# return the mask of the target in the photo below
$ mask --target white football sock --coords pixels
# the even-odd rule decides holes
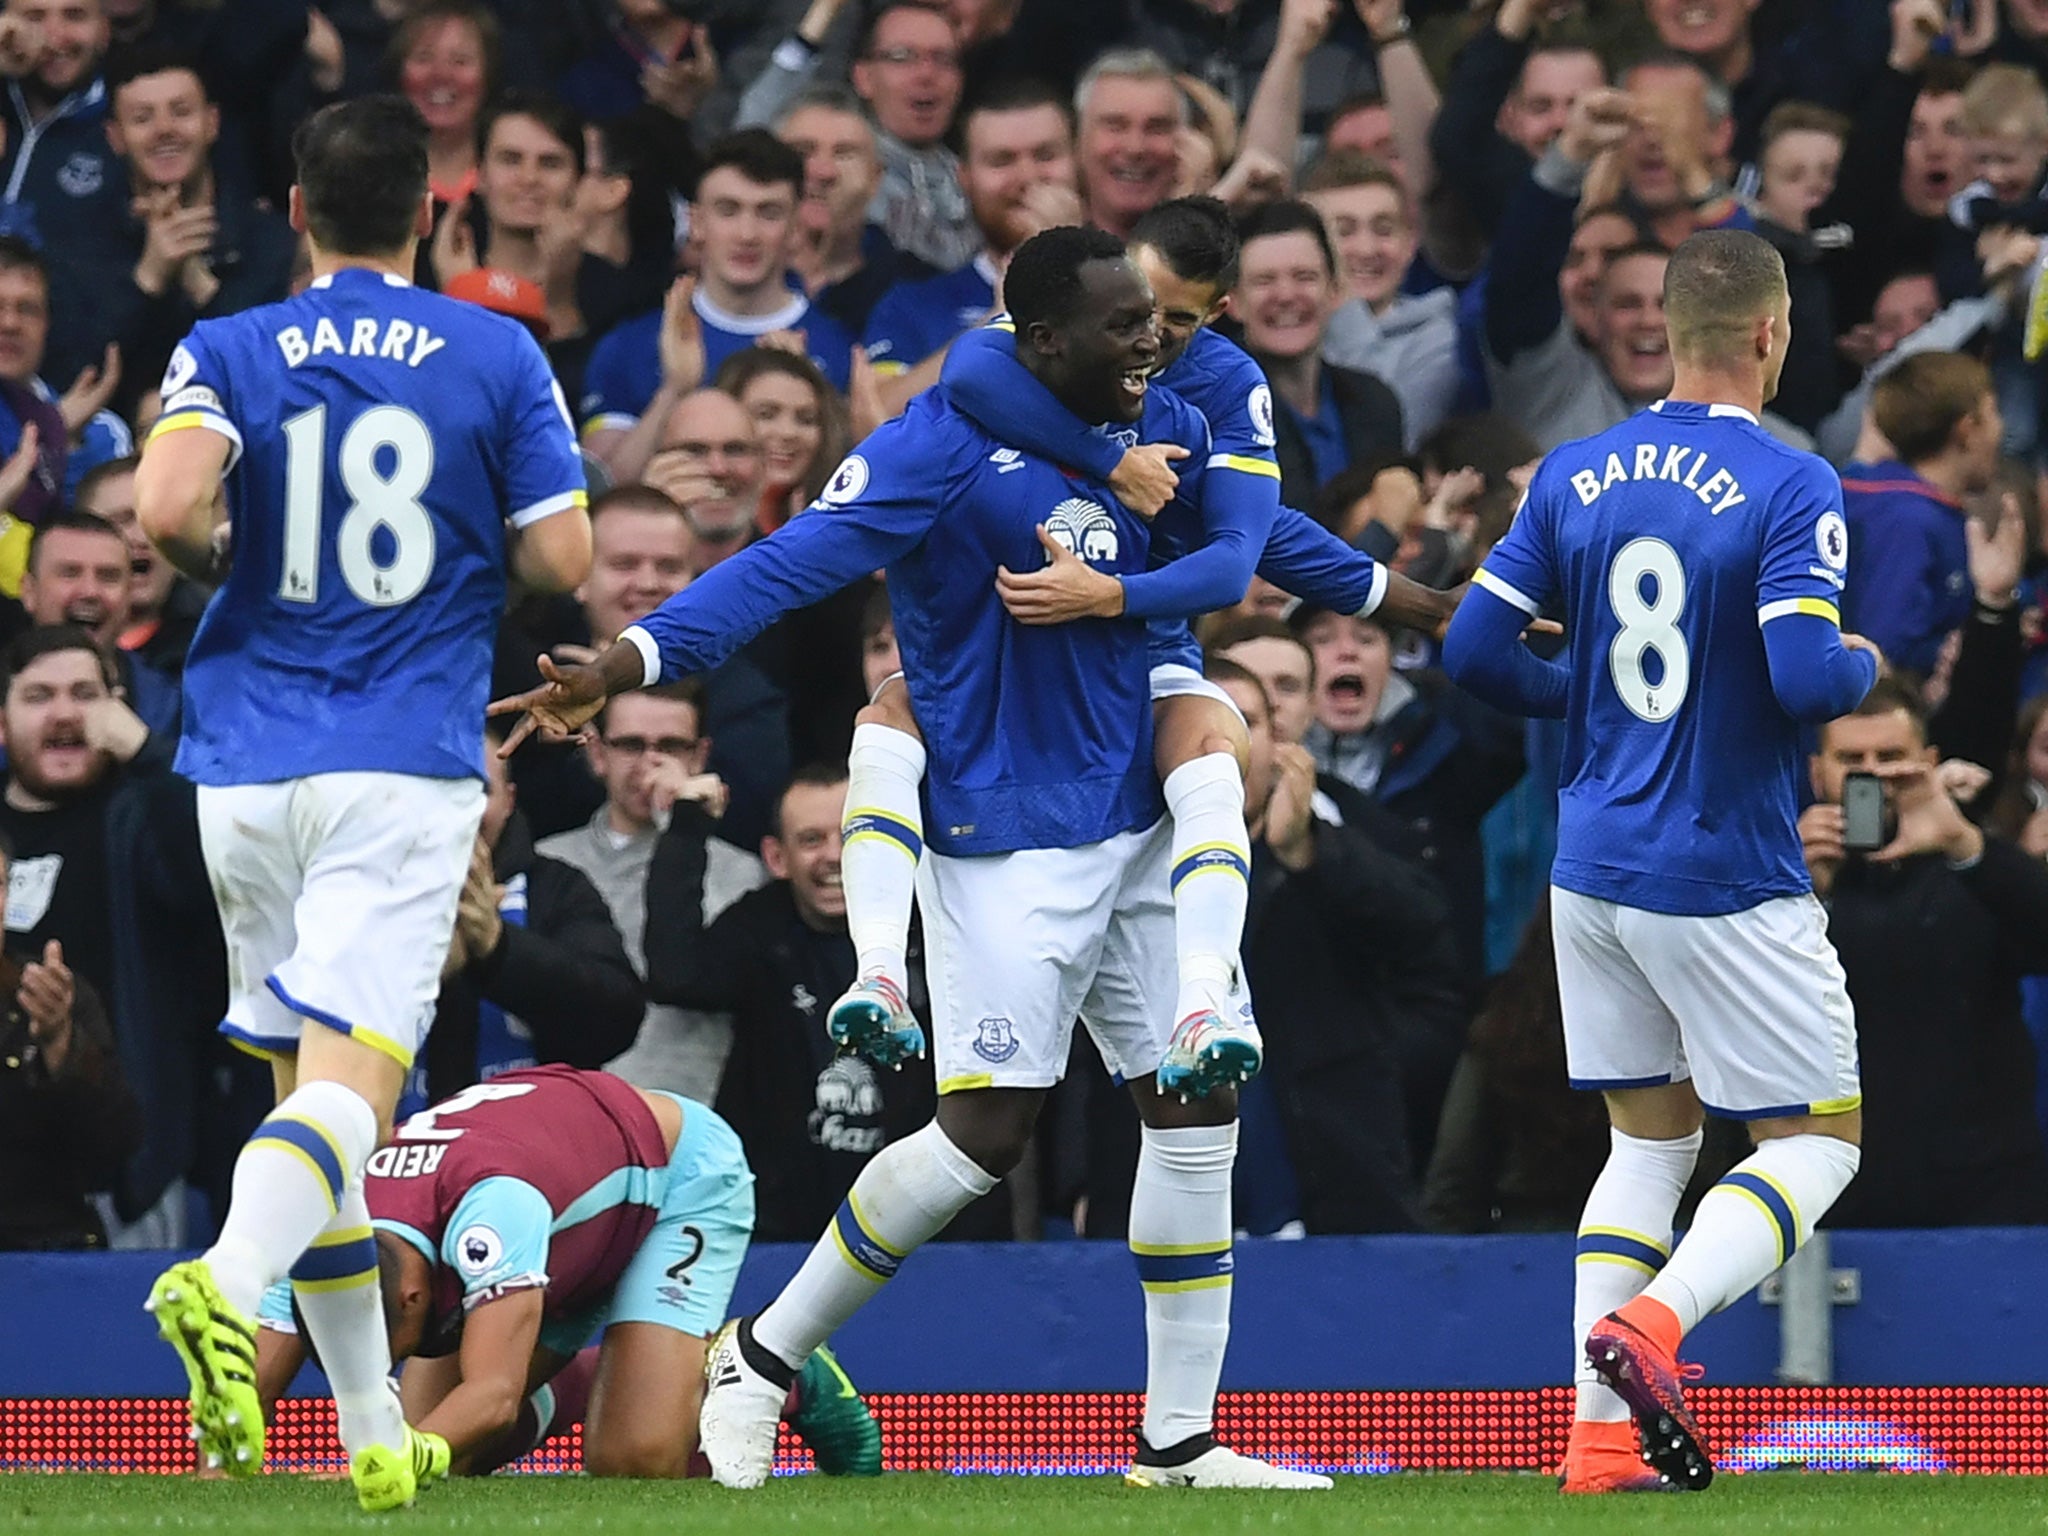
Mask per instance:
[[[857,725],[850,754],[841,864],[849,933],[856,949],[858,975],[882,973],[900,989],[906,986],[906,951],[916,868],[923,848],[920,787],[926,766],[926,751],[919,739],[878,723]]]
[[[1205,1008],[1223,1011],[1237,968],[1248,902],[1249,850],[1243,779],[1235,758],[1229,753],[1211,753],[1179,766],[1163,780],[1165,799],[1173,824],[1171,887],[1175,906],[1180,991],[1175,1021]]]
[[[232,1180],[230,1207],[217,1243],[204,1255],[224,1299],[254,1318],[266,1288],[284,1276],[316,1236],[326,1229],[376,1144],[379,1127],[374,1109],[354,1091],[336,1082],[316,1081],[300,1085],[260,1124],[238,1157]]]
[[[1674,1215],[1697,1160],[1704,1136],[1698,1130],[1684,1138],[1660,1141],[1635,1138],[1611,1129],[1611,1153],[1588,1197],[1579,1225],[1575,1269],[1572,1343],[1578,1420],[1617,1422],[1630,1417],[1626,1403],[1600,1380],[1585,1359],[1584,1341],[1595,1323],[1637,1295],[1669,1259]]]
[[[1153,1450],[1165,1450],[1213,1429],[1214,1402],[1228,1336],[1232,1286],[1231,1178],[1238,1133],[1235,1122],[1224,1126],[1159,1129],[1144,1127],[1128,1221],[1128,1239],[1144,1291],[1147,1334],[1147,1378],[1142,1434]]]
[[[403,1414],[390,1385],[391,1363],[379,1281],[378,1255],[361,1181],[357,1179],[345,1193],[337,1215],[292,1267],[292,1285],[299,1309],[334,1394],[342,1443],[351,1455],[374,1444],[402,1452],[405,1442]]]
[[[1686,1334],[1701,1320],[1743,1296],[1789,1258],[1854,1177],[1860,1162],[1860,1148],[1834,1136],[1810,1133],[1766,1140],[1715,1185],[1701,1201],[1691,1225],[1666,1266],[1643,1292],[1671,1309]]]
[[[897,1271],[905,1257],[944,1228],[965,1207],[994,1188],[998,1181],[954,1145],[935,1121],[907,1138],[889,1145],[865,1165],[825,1233],[780,1295],[752,1323],[753,1340],[794,1368],[800,1368],[812,1352],[870,1300]]]

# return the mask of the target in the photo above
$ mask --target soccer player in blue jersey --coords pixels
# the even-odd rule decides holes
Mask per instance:
[[[1782,446],[1757,424],[1787,355],[1790,309],[1782,258],[1754,234],[1722,230],[1693,235],[1669,260],[1663,295],[1675,376],[1670,396],[1616,427],[1548,454],[1508,535],[1491,552],[1445,638],[1444,666],[1459,683],[1503,709],[1566,720],[1552,914],[1571,1081],[1605,1093],[1613,1128],[1611,1157],[1590,1194],[1578,1233],[1574,1319],[1579,1395],[1562,1477],[1566,1492],[1706,1486],[1713,1472],[1709,1451],[1683,1399],[1677,1345],[1702,1318],[1736,1300],[1789,1257],[1845,1188],[1859,1165],[1860,1104],[1853,1008],[1803,861],[1796,820],[1802,729],[1850,711],[1883,666],[1874,645],[1840,631],[1838,606],[1849,557],[1839,481],[1824,460]],[[1748,1122],[1756,1151],[1705,1195],[1684,1241],[1672,1249],[1673,1215],[1699,1152],[1702,1109]],[[1516,639],[1530,615],[1561,607],[1569,643],[1561,659],[1541,662]]]
[[[1257,1070],[1263,1053],[1254,1022],[1233,999],[1247,898],[1243,771],[1248,745],[1237,709],[1206,677],[1187,619],[1241,600],[1253,568],[1288,590],[1346,613],[1381,612],[1394,622],[1440,627],[1456,599],[1402,579],[1279,502],[1270,389],[1253,359],[1209,327],[1236,281],[1237,242],[1227,210],[1213,198],[1191,197],[1162,204],[1135,225],[1129,247],[1158,300],[1161,343],[1156,382],[1201,411],[1213,433],[1196,521],[1183,503],[1163,513],[1154,527],[1151,570],[1120,580],[1062,555],[1043,570],[1004,576],[1002,590],[1012,615],[1032,625],[1129,614],[1150,621],[1157,767],[1174,827],[1174,880],[1179,986],[1175,1034],[1161,1075],[1165,1087],[1196,1093]],[[924,751],[907,691],[891,678],[858,718],[851,757],[844,851],[849,927],[857,949],[859,978],[828,1012],[827,1027],[837,1041],[886,1060],[920,1037],[902,998]],[[1165,510],[1175,485],[1171,445],[1129,446],[1068,412],[1019,360],[1010,327],[1002,320],[955,343],[941,385],[957,408],[1001,440],[1103,477],[1128,505],[1148,514]]]
[[[1007,614],[996,586],[1002,572],[1038,565],[1053,548],[1119,577],[1144,571],[1150,528],[1099,479],[1008,448],[928,391],[845,460],[813,508],[671,598],[593,665],[564,669],[543,658],[544,686],[492,708],[528,712],[513,734],[578,732],[611,694],[708,667],[777,617],[885,565],[912,704],[930,745],[926,793],[931,850],[919,869],[932,986],[939,1109],[933,1123],[873,1158],[797,1276],[770,1306],[714,1346],[701,1432],[716,1475],[731,1486],[758,1486],[772,1465],[777,1411],[794,1371],[895,1274],[908,1255],[1018,1163],[1047,1091],[1062,1077],[1074,1018],[1084,1017],[1107,1064],[1131,1090],[1144,1125],[1128,1232],[1146,1297],[1148,1390],[1134,1480],[1148,1486],[1328,1487],[1328,1480],[1249,1460],[1214,1441],[1213,1400],[1228,1332],[1234,1091],[1184,1102],[1157,1091],[1174,990],[1167,836],[1153,764],[1148,642],[1144,625],[1120,618],[1028,627]],[[1189,451],[1187,489],[1200,495],[1209,431],[1192,408],[1146,383],[1158,355],[1153,294],[1118,242],[1102,232],[1063,226],[1032,238],[1015,255],[1005,281],[1023,354],[1036,376],[1083,419],[1124,424]]]
[[[237,1474],[258,1470],[264,1433],[251,1377],[253,1316],[266,1287],[285,1274],[319,1281],[301,1303],[329,1374],[358,1496],[366,1510],[402,1506],[447,1460],[407,1427],[392,1396],[362,1177],[429,1024],[483,805],[483,709],[509,568],[531,590],[568,592],[586,575],[591,551],[582,469],[566,407],[537,345],[520,324],[410,286],[416,244],[431,228],[425,127],[403,99],[382,96],[327,107],[299,129],[289,217],[311,244],[315,279],[299,298],[199,324],[174,354],[163,383],[164,411],[135,475],[140,525],[182,573],[215,580],[223,547],[233,562],[200,622],[185,672],[185,728],[176,768],[197,783],[202,842],[229,952],[230,1002],[222,1033],[273,1062],[280,1102],[240,1154],[222,1235],[205,1255],[164,1272],[147,1303],[189,1372],[195,1432],[206,1460]]]

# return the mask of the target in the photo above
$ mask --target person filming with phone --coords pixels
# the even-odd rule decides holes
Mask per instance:
[[[1838,952],[1856,1014],[1865,1100],[1863,1171],[1829,1216],[1837,1227],[1920,1227],[2048,1223],[2048,1156],[2033,1108],[2036,1063],[2021,1011],[2021,978],[2048,973],[2048,865],[1971,823],[1959,803],[1982,789],[1986,774],[1972,763],[1938,761],[1919,702],[1900,681],[1882,677],[1857,709],[1825,726],[1810,766],[1816,800],[1798,820],[1804,856],[1817,896],[1830,906],[1828,935]]]

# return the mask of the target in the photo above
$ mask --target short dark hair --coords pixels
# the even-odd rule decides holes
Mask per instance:
[[[630,482],[609,488],[590,502],[588,516],[593,526],[605,512],[615,509],[684,516],[683,509],[667,494],[655,487],[639,482]]]
[[[707,694],[703,681],[697,677],[684,677],[669,683],[655,685],[632,691],[632,696],[654,699],[658,701],[689,705],[695,713],[698,731],[701,737],[706,722]],[[593,721],[601,737],[606,729],[612,709],[618,698],[629,696],[622,694],[609,697]]]
[[[1879,717],[1898,712],[1906,713],[1924,743],[1927,733],[1927,711],[1914,685],[1900,676],[1887,674],[1879,677],[1859,703],[1838,719]],[[1825,726],[1821,743],[1825,746]]]
[[[803,155],[767,129],[758,127],[738,130],[715,141],[706,153],[699,176],[699,184],[716,169],[729,168],[736,170],[748,181],[761,185],[788,184],[799,198],[804,189],[805,169]]]
[[[104,483],[121,475],[134,473],[140,462],[140,454],[131,454],[108,460],[94,466],[82,476],[72,497],[73,509],[86,512],[85,504]]]
[[[972,119],[980,115],[1018,112],[1050,107],[1057,110],[1071,133],[1075,124],[1071,101],[1044,81],[1030,77],[1000,77],[967,100],[958,113],[959,133],[963,150]]]
[[[18,235],[0,233],[0,272],[30,270],[42,279],[47,290],[49,277],[47,263],[41,252],[32,244]]]
[[[427,129],[415,108],[400,95],[373,95],[332,104],[310,115],[294,133],[292,147],[307,227],[314,243],[325,251],[342,255],[379,255],[399,251],[413,241],[415,223],[428,183]]]
[[[844,761],[834,762],[812,762],[797,768],[776,799],[772,819],[771,834],[779,840],[783,837],[783,816],[784,806],[791,791],[801,787],[832,788],[847,783],[849,778],[848,766]]]
[[[1784,259],[1770,243],[1745,229],[1712,229],[1689,236],[1668,258],[1663,281],[1663,303],[1673,356],[1708,362],[1732,358],[1749,344],[1752,328],[1759,319],[1774,315],[1788,292]],[[1615,253],[1610,266],[1625,253]]]
[[[1071,315],[1082,298],[1082,270],[1091,262],[1128,260],[1124,243],[1101,229],[1078,226],[1060,226],[1042,231],[1024,242],[1013,256],[1004,278],[1004,296],[1020,338],[1035,324],[1057,324]]]
[[[1206,652],[1213,656],[1240,644],[1259,639],[1277,639],[1285,641],[1307,651],[1307,647],[1297,632],[1283,620],[1264,614],[1244,614],[1227,619],[1209,631],[1206,643]]]
[[[1209,196],[1187,196],[1166,201],[1141,216],[1131,230],[1129,246],[1149,246],[1164,258],[1169,268],[1183,280],[1213,286],[1220,295],[1237,286],[1240,246],[1230,212],[1222,202]]]
[[[1883,376],[1872,389],[1870,407],[1873,424],[1907,466],[1925,462],[1940,453],[1947,445],[1957,425],[1978,411],[1996,386],[1985,364],[1962,353],[1932,351],[1913,354]]]
[[[1284,199],[1259,208],[1239,224],[1240,249],[1248,248],[1256,239],[1299,233],[1310,235],[1321,255],[1327,273],[1334,278],[1338,269],[1335,251],[1321,215],[1311,204],[1295,199]]]
[[[95,658],[102,681],[110,691],[119,686],[118,675],[111,659],[81,626],[66,623],[34,627],[16,636],[0,653],[0,701],[4,701],[11,692],[12,684],[25,669],[45,656],[72,651],[83,651]]]
[[[24,569],[32,576],[37,570],[40,554],[48,537],[56,532],[69,531],[106,536],[126,544],[126,536],[110,521],[95,514],[73,508],[56,513],[34,531],[28,548]]]
[[[586,146],[583,117],[553,95],[530,90],[514,90],[507,92],[484,110],[479,119],[476,142],[478,156],[481,160],[495,126],[506,117],[518,116],[533,119],[567,149],[579,178],[586,170]]]
[[[1218,653],[1218,648],[1212,645],[1204,652],[1203,674],[1208,681],[1219,684],[1236,683],[1249,687],[1258,694],[1270,718],[1272,702],[1262,680],[1242,665]]]
[[[196,60],[189,53],[157,43],[144,41],[118,47],[109,56],[103,74],[107,101],[111,107],[121,89],[136,80],[163,73],[184,72],[191,74],[199,83],[203,95],[210,103],[213,98]]]
[[[860,31],[853,57],[857,60],[864,60],[872,55],[876,36],[883,20],[891,13],[901,10],[917,10],[932,14],[947,22],[950,31],[952,25],[950,15],[943,0],[879,0],[872,7]]]

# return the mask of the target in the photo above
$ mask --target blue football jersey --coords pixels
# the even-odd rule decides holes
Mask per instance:
[[[1780,617],[1808,613],[1837,625],[1849,550],[1839,480],[1823,459],[1781,445],[1739,407],[1665,401],[1600,434],[1559,447],[1547,456],[1508,535],[1495,548],[1474,581],[1527,613],[1563,612],[1569,672],[1554,882],[1565,889],[1643,909],[1686,915],[1722,915],[1811,888],[1796,829],[1797,785],[1804,766],[1800,729],[1773,691],[1762,628]]]
[[[709,669],[784,611],[808,604],[885,565],[899,650],[929,757],[924,792],[926,840],[938,852],[964,856],[1085,845],[1156,822],[1163,809],[1153,759],[1146,626],[1128,618],[1031,627],[1009,617],[995,589],[997,569],[1030,570],[1047,563],[1034,529],[1040,525],[1096,569],[1122,577],[1147,568],[1150,529],[1099,480],[1010,448],[928,390],[842,462],[816,504],[772,536],[718,565],[624,634],[657,659],[662,680]],[[1143,422],[1122,431],[1129,441],[1176,441],[1191,450],[1182,490],[1199,497],[1209,445],[1207,427],[1188,405],[1159,389],[1149,393]]]
[[[226,481],[233,568],[199,623],[184,674],[185,715],[176,769],[199,784],[264,783],[334,771],[385,771],[440,778],[479,777],[494,642],[506,595],[506,522],[520,528],[585,503],[585,482],[568,411],[539,348],[521,324],[367,270],[350,269],[319,280],[300,297],[199,324],[174,354],[163,383],[164,409],[157,433],[204,426],[233,444]]]
[[[582,432],[632,428],[657,393],[663,380],[659,349],[661,312],[657,310],[622,322],[596,343],[584,373],[584,392],[577,411]],[[708,385],[727,358],[758,343],[762,336],[781,330],[803,331],[807,353],[838,391],[845,392],[850,380],[852,339],[838,323],[812,305],[802,293],[792,292],[785,307],[769,315],[743,317],[727,315],[711,304],[700,289],[693,299],[705,355],[704,383]]]
[[[886,377],[908,371],[990,317],[995,305],[998,275],[986,252],[953,272],[892,286],[875,305],[861,342],[878,373]]]

